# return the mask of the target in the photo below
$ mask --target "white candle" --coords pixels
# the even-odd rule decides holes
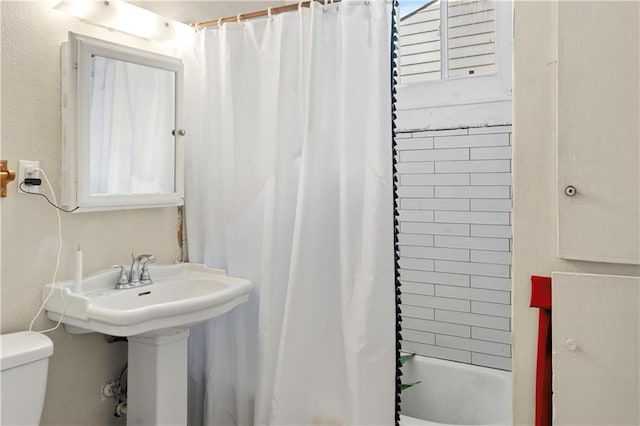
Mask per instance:
[[[83,255],[79,245],[75,257],[75,264],[74,287],[74,292],[78,293],[82,291],[82,279],[83,259]]]

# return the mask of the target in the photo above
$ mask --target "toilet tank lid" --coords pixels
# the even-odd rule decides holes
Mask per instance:
[[[53,353],[53,343],[50,338],[41,333],[25,331],[27,332],[22,332],[0,335],[0,371],[29,363],[51,356]]]

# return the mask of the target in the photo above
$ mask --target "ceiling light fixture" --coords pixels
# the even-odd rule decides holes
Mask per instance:
[[[174,20],[164,18],[157,14],[146,9],[135,6],[122,0],[106,0],[102,1],[84,0],[62,0],[52,5],[55,9],[95,24],[138,36],[145,39],[176,45],[193,34],[193,30],[190,26]]]

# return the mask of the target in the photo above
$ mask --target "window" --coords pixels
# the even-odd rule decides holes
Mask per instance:
[[[509,0],[400,0],[399,71],[400,76],[397,88],[398,127],[404,129],[457,127],[464,123],[469,126],[479,125],[483,123],[511,124],[513,9],[513,2]]]
[[[491,74],[496,73],[496,0],[432,0],[428,1],[400,0],[400,83],[409,83],[439,80],[446,80],[451,78]]]

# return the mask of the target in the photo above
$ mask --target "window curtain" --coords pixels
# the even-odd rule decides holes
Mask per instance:
[[[227,314],[192,328],[189,346],[189,424],[198,425],[394,425],[395,371],[395,309],[390,66],[391,3],[380,1],[325,4],[314,3],[311,8],[199,31],[193,49],[184,54],[187,97],[186,186],[187,241],[190,260],[227,270],[228,274],[250,279],[255,287],[248,302]]]

